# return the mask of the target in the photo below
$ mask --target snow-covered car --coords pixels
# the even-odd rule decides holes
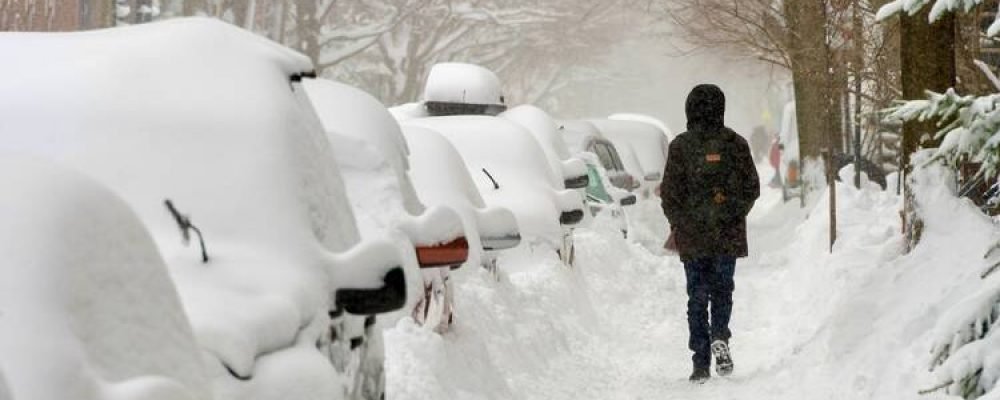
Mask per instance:
[[[406,121],[406,125],[418,126],[438,132],[449,140],[462,156],[469,174],[475,177],[476,185],[487,205],[509,209],[514,213],[524,243],[531,247],[542,246],[556,250],[568,265],[573,261],[572,233],[571,229],[585,218],[578,192],[559,189],[561,182],[552,172],[544,154],[533,137],[520,126],[509,121],[495,117],[470,115],[455,116],[422,118]]]
[[[779,175],[781,180],[782,196],[784,201],[797,197],[802,198],[803,194],[801,175],[801,166],[799,160],[799,141],[795,102],[788,102],[784,107],[778,141],[780,150]]]
[[[619,120],[643,122],[657,127],[667,136],[668,140],[673,140],[674,134],[672,130],[661,120],[655,117],[649,115],[633,113],[618,113],[609,116],[608,119],[615,120]]]
[[[0,204],[0,253],[5,258],[0,267],[0,367],[5,383],[0,383],[0,398],[15,400],[70,400],[211,399],[211,392],[199,350],[173,284],[152,237],[126,203],[100,184],[70,169],[35,158],[1,156],[0,161],[0,185],[5,189]]]
[[[637,165],[630,166],[630,160],[623,160],[632,174],[641,177],[639,192],[643,198],[649,198],[655,194],[662,179],[662,173],[665,167],[669,143],[666,133],[653,124],[632,120],[595,119],[591,121],[616,147],[623,156],[628,159],[628,155],[622,153],[631,152],[638,161]]]
[[[575,252],[572,229],[584,219],[583,198],[577,191],[565,189],[564,177],[556,175],[542,147],[532,133],[517,123],[491,115],[506,108],[497,77],[487,69],[471,64],[446,63],[436,65],[431,69],[425,89],[423,107],[411,107],[405,112],[395,114],[406,124],[419,126],[436,131],[448,139],[462,155],[470,174],[475,177],[480,192],[488,205],[510,209],[514,213],[524,242],[530,247],[541,245],[555,250],[567,265],[573,265]]]
[[[218,399],[280,399],[381,398],[384,386],[380,333],[372,328],[378,314],[399,310],[406,302],[406,277],[399,251],[387,241],[361,240],[332,149],[298,82],[314,68],[307,57],[246,31],[216,20],[192,17],[110,30],[65,34],[0,34],[0,52],[19,61],[0,64],[0,92],[17,95],[0,96],[0,152],[43,156],[89,175],[124,199],[146,225],[165,260],[201,350]]]
[[[409,255],[407,264],[415,271],[419,269],[424,281],[423,287],[414,288],[414,294],[424,293],[413,301],[412,315],[417,322],[441,331],[447,330],[453,319],[451,313],[449,269],[457,268],[467,261],[469,245],[461,219],[453,208],[438,204],[428,209],[417,196],[410,176],[409,149],[398,124],[382,103],[362,90],[334,81],[323,79],[303,79],[302,84],[334,148],[334,153],[349,192],[352,206],[359,222],[363,238],[393,237],[403,254]]]
[[[615,145],[606,138],[601,133],[592,123],[584,120],[565,120],[559,122],[561,131],[571,153],[576,154],[587,152],[595,154],[613,186],[622,189],[630,191],[639,187],[639,181],[627,171],[624,163]]]
[[[529,131],[539,143],[554,173],[562,178],[566,189],[582,189],[588,187],[588,171],[583,161],[578,158],[571,156],[563,137],[559,131],[559,126],[551,116],[543,110],[535,106],[529,105],[521,105],[501,113],[499,117],[507,119],[520,125]]]
[[[470,256],[467,264],[484,266],[496,277],[498,252],[515,247],[520,243],[521,237],[514,215],[508,209],[497,207],[488,207],[483,199],[459,153],[450,142],[439,133],[428,129],[410,125],[403,125],[402,129],[411,149],[410,158],[411,166],[410,175],[418,195],[425,204],[447,206],[456,210],[461,215],[470,247]]]

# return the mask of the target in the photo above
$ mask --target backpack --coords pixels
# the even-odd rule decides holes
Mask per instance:
[[[691,174],[688,183],[689,205],[699,225],[698,230],[717,238],[726,225],[733,223],[728,200],[734,189],[739,187],[739,177],[735,158],[737,151],[736,145],[728,136],[728,131],[709,136],[704,134],[695,135],[695,147],[688,150],[686,170]]]

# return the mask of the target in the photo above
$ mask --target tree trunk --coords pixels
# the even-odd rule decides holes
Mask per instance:
[[[927,24],[929,7],[924,7],[923,11],[913,16],[901,15],[901,76],[903,96],[904,100],[926,99],[926,91],[944,92],[955,85],[956,70],[955,63],[955,20],[953,14],[946,14],[933,24]],[[939,144],[933,137],[936,131],[935,122],[920,122],[915,121],[905,123],[903,129],[903,165],[909,171],[910,156],[921,147],[935,147]]]
[[[193,16],[198,15],[203,13],[207,13],[207,6],[205,0],[184,0],[182,8],[183,15],[188,16]]]
[[[112,27],[115,23],[115,0],[99,0],[95,1],[84,1],[86,9],[85,16],[85,23],[82,29],[98,29]]]
[[[924,99],[928,90],[942,92],[955,85],[956,70],[955,63],[955,20],[953,14],[946,14],[933,24],[928,24],[929,7],[924,7],[923,11],[913,16],[901,15],[901,38],[900,43],[901,65],[901,80],[904,100]],[[907,177],[912,172],[911,157],[921,147],[935,147],[939,144],[933,137],[936,130],[934,121],[923,122],[912,121],[904,123],[903,129],[901,165]],[[912,250],[921,238],[923,224],[915,204],[913,194],[909,184],[909,179],[905,179],[903,221],[903,227],[907,250]]]
[[[831,111],[839,110],[838,96],[831,94],[831,78],[829,68],[830,55],[826,39],[826,21],[825,2],[814,0],[785,0],[784,8],[789,28],[789,56],[792,66],[793,82],[796,104],[800,152],[799,157],[802,162],[809,158],[816,159],[821,156],[821,149],[827,145],[827,138],[831,133]]]

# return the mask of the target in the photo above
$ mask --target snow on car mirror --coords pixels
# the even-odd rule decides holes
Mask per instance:
[[[588,175],[579,175],[581,176],[572,177],[564,181],[565,189],[579,189],[586,188],[590,183],[590,179]]]
[[[372,315],[398,310],[405,305],[407,292],[406,277],[402,267],[402,260],[397,247],[385,240],[375,240],[362,243],[344,253],[330,255],[330,260],[336,269],[337,279],[340,287],[335,290],[333,301],[337,312],[342,311],[357,315]]]
[[[585,188],[589,185],[588,169],[586,163],[581,159],[575,157],[561,162],[562,166],[562,175],[564,179],[564,185],[566,189],[580,189]]]
[[[477,212],[476,217],[476,224],[479,231],[480,238],[483,249],[489,251],[496,251],[509,249],[518,246],[521,241],[520,231],[515,216],[509,209],[498,207],[490,207]]]
[[[575,225],[581,222],[584,218],[584,212],[580,209],[576,209],[578,210],[565,211],[561,213],[560,218],[560,225]]]
[[[361,315],[370,315],[390,312],[402,308],[406,300],[406,282],[403,268],[398,266],[388,271],[383,278],[383,284],[380,288],[368,289],[337,289],[335,301],[337,306],[350,314]]]
[[[206,247],[202,233],[199,228],[198,228],[191,223],[189,216],[180,213],[176,208],[170,199],[165,199],[164,204],[173,217],[181,232],[182,240],[185,245],[189,244],[190,240],[190,231],[194,231],[198,237],[201,250],[202,262],[206,264],[209,260]]]

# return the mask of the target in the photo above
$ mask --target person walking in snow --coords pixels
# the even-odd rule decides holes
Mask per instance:
[[[715,85],[702,84],[695,87],[688,96],[686,102],[687,130],[671,142],[661,188],[662,207],[675,237],[677,250],[685,269],[688,298],[687,311],[689,331],[689,347],[693,352],[693,372],[689,380],[700,383],[710,378],[711,361],[714,355],[717,375],[724,376],[733,372],[733,362],[728,345],[731,333],[728,327],[732,309],[732,297],[736,259],[748,255],[746,217],[759,195],[759,180],[747,141],[724,124],[725,94]]]

